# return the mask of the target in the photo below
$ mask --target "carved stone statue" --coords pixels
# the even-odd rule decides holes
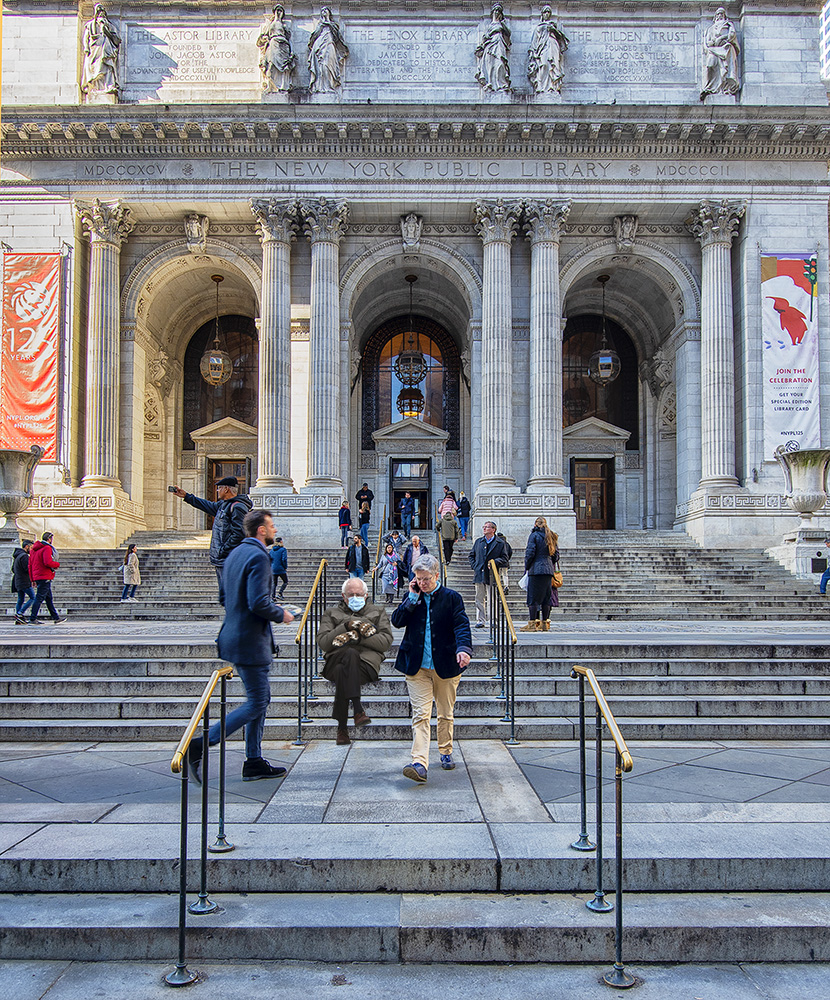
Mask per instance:
[[[83,38],[83,63],[81,89],[88,101],[102,95],[118,95],[118,58],[121,42],[120,36],[110,21],[106,12],[101,4],[97,4],[94,9],[93,18],[85,24]]]
[[[401,230],[403,247],[404,251],[417,252],[420,248],[420,241],[423,221],[421,217],[413,213],[411,213],[401,218]]]
[[[490,24],[485,31],[475,51],[477,59],[476,79],[484,90],[494,92],[510,92],[509,54],[511,45],[511,32],[504,19],[504,11],[501,3],[497,2],[492,5]]]
[[[261,25],[257,42],[260,53],[259,65],[262,78],[262,90],[267,93],[286,93],[290,88],[292,75],[296,62],[296,58],[291,48],[290,31],[284,22],[285,9],[278,3],[273,9],[271,17]]]
[[[308,50],[308,65],[310,76],[310,92],[315,93],[332,93],[341,86],[346,60],[349,54],[349,50],[342,37],[329,7],[322,7],[320,19],[310,35]]]
[[[619,253],[623,253],[630,252],[634,246],[638,225],[638,217],[634,215],[624,215],[622,216],[616,216],[613,221],[617,249]]]
[[[528,76],[535,94],[541,94],[553,92],[560,93],[563,77],[563,54],[568,49],[569,40],[552,19],[552,8],[546,4],[541,10],[539,23],[534,30],[528,52]]]
[[[188,251],[192,253],[205,254],[206,250],[206,243],[209,224],[209,217],[196,214],[189,214],[185,216],[184,225]]]
[[[735,27],[728,19],[724,8],[719,7],[712,22],[704,36],[704,58],[703,81],[700,97],[702,101],[708,94],[719,94],[736,95],[741,89],[740,62],[740,48]]]

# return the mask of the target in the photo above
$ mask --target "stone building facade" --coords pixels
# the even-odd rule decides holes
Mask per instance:
[[[37,502],[23,521],[33,529],[49,523],[66,544],[116,545],[135,530],[197,529],[204,520],[166,491],[170,483],[210,496],[214,480],[234,469],[296,542],[330,540],[340,500],[366,481],[388,513],[407,488],[417,496],[422,527],[429,524],[445,483],[474,497],[477,519],[492,517],[518,538],[541,512],[571,545],[578,530],[681,528],[705,544],[769,546],[796,522],[784,499],[781,472],[764,445],[761,262],[763,252],[816,254],[821,440],[830,442],[830,328],[827,308],[830,121],[820,67],[817,0],[641,3],[565,1],[549,5],[347,0],[332,8],[298,2],[261,10],[242,2],[162,4],[5,0],[3,39],[3,153],[0,236],[8,252],[59,250],[63,256],[57,461],[39,469]],[[220,338],[234,362],[232,381],[216,390],[199,378],[199,359],[215,337],[215,274],[219,275]],[[586,375],[604,329],[621,362],[617,380],[599,385]],[[421,404],[407,404],[395,362],[406,349],[422,357]]]

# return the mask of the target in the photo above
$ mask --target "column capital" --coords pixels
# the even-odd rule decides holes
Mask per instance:
[[[304,231],[311,243],[326,242],[339,244],[344,235],[344,229],[348,216],[348,204],[344,201],[333,201],[321,198],[317,200],[300,202],[299,210],[303,219]]]
[[[251,199],[249,204],[258,226],[260,239],[262,243],[275,241],[289,244],[295,239],[296,235],[298,208],[296,201],[280,201],[274,197],[269,200],[261,199]]]
[[[485,246],[492,243],[502,242],[510,245],[516,233],[519,219],[521,215],[522,207],[520,201],[506,206],[501,198],[494,202],[478,201],[474,207],[475,226]]]
[[[560,237],[560,228],[566,219],[571,209],[571,201],[557,201],[553,199],[548,199],[543,202],[528,202],[525,206],[525,230],[529,241],[534,245],[538,243],[547,242],[559,243]]]
[[[730,247],[741,218],[746,211],[746,204],[742,202],[730,202],[725,199],[719,202],[701,201],[697,209],[693,210],[686,220],[685,226],[699,241],[703,248],[718,244]]]
[[[130,209],[120,201],[103,203],[97,198],[89,205],[79,202],[73,202],[75,211],[81,223],[85,235],[89,238],[91,243],[109,243],[118,249],[134,227]]]

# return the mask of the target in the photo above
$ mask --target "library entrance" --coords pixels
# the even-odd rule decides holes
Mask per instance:
[[[392,458],[390,462],[390,489],[389,494],[392,499],[392,510],[390,520],[392,527],[402,529],[402,517],[400,511],[400,504],[408,491],[414,503],[412,526],[412,532],[424,531],[432,527],[432,519],[430,500],[430,460],[400,460]]]
[[[614,459],[586,461],[572,458],[572,482],[577,530],[606,530],[614,527],[613,481],[614,471]]]

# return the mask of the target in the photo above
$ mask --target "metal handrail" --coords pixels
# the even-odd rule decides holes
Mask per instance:
[[[519,742],[515,736],[515,650],[518,640],[507,603],[498,568],[494,560],[489,560],[490,582],[489,607],[491,626],[491,642],[493,646],[493,655],[490,659],[497,662],[497,669],[494,679],[502,682],[501,692],[496,699],[505,701],[505,713],[500,722],[510,723],[510,737],[505,742],[509,745],[515,745]]]
[[[186,912],[199,915],[215,912],[219,907],[209,899],[207,888],[207,853],[225,853],[234,849],[225,836],[225,776],[226,754],[225,742],[227,681],[233,674],[233,666],[228,665],[214,670],[190,719],[171,761],[171,772],[181,775],[181,803],[180,826],[178,956],[174,970],[164,978],[169,986],[181,986],[194,982],[198,977],[197,973],[188,969],[186,962]],[[203,725],[200,878],[200,889],[198,899],[188,907],[187,902],[188,777],[188,767],[183,763],[200,720]],[[209,704],[217,683],[221,683],[220,714],[220,760],[218,834],[214,844],[208,847],[207,840],[209,784],[209,740],[210,718]]]
[[[440,524],[436,518],[436,545],[438,554],[437,556],[439,563],[439,582],[446,587],[447,577],[447,572],[443,549],[443,544],[440,531]],[[437,514],[437,505],[435,505],[436,509]]]
[[[380,553],[383,534],[383,526],[386,516],[386,504],[384,504],[381,518],[376,551],[376,557],[374,563],[375,568],[372,572],[372,603],[376,602],[376,569],[380,561]]]
[[[633,760],[617,723],[592,669],[573,664],[571,676],[579,680],[580,766],[580,783],[581,817],[580,837],[569,847],[581,851],[596,851],[596,889],[593,898],[586,903],[587,908],[599,913],[615,911],[615,962],[612,970],[602,978],[609,987],[625,988],[633,986],[638,980],[626,973],[622,958],[623,920],[622,890],[623,870],[622,783],[622,774],[633,769]],[[603,790],[602,759],[603,721],[611,734],[615,748],[615,905],[609,902],[602,887],[603,851]],[[585,689],[586,679],[595,698],[595,783],[596,845],[589,841],[587,831],[587,779],[586,756]]]
[[[622,759],[622,770],[629,773],[633,767],[633,760],[614,716],[603,693],[595,674],[591,668],[573,665],[572,670],[572,677],[583,676],[587,679],[606,724]]]
[[[308,702],[318,699],[313,689],[314,679],[319,677],[317,666],[320,654],[316,641],[317,634],[324,609],[327,590],[327,559],[321,559],[301,620],[296,636],[298,672],[297,676],[298,728],[297,738],[294,745],[302,747],[302,725],[311,721],[308,715]]]

